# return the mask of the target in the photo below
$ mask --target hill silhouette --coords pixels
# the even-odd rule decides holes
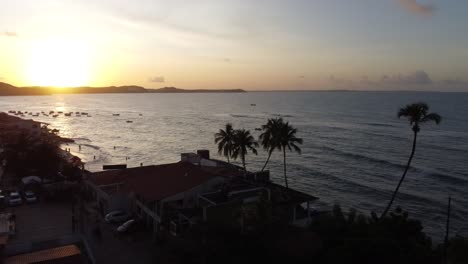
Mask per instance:
[[[174,87],[165,87],[157,89],[150,89],[139,86],[132,85],[122,86],[96,87],[76,87],[66,88],[44,87],[17,87],[7,83],[0,82],[0,96],[23,95],[39,95],[62,94],[88,94],[111,93],[242,93],[247,91],[240,89],[219,89],[215,90],[205,89],[198,89],[194,90],[186,89],[182,89]]]

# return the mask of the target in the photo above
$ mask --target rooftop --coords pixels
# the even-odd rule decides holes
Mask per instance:
[[[119,170],[112,170],[93,173],[90,177],[90,181],[99,186],[117,184],[121,183],[120,190],[129,193],[134,192],[147,201],[156,201],[186,191],[204,183],[205,182],[216,177],[224,177],[221,173],[185,162],[178,162],[169,164],[138,167]]]
[[[70,263],[68,264],[77,263],[84,263],[80,256],[81,256],[81,252],[79,248],[75,245],[68,245],[65,246],[43,250],[14,256],[6,258],[4,261],[5,264],[15,264],[38,263]],[[61,262],[60,259],[64,259]]]

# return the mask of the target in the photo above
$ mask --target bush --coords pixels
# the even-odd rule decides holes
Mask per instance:
[[[318,257],[320,263],[432,263],[439,263],[440,259],[432,248],[431,240],[423,231],[422,225],[419,221],[409,218],[408,213],[398,209],[391,213],[383,219],[378,219],[375,213],[370,216],[362,215],[353,210],[346,214],[342,212],[341,208],[336,204],[333,210],[330,214],[318,216],[311,224],[310,229],[318,234],[323,243],[323,248]]]

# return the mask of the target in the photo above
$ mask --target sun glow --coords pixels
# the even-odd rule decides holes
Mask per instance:
[[[31,49],[31,53],[27,60],[26,71],[26,78],[31,85],[38,86],[69,87],[86,85],[90,82],[91,64],[91,54],[90,50],[85,43],[81,43],[77,41],[49,39],[51,40],[40,41],[34,44]]]

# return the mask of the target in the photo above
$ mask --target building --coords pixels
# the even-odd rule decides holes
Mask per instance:
[[[72,244],[64,246],[46,249],[27,253],[17,255],[9,257],[3,260],[3,263],[8,264],[50,263],[57,264],[83,264],[88,263],[85,257],[77,246]]]
[[[146,225],[156,233],[162,229],[169,229],[175,235],[192,226],[202,222],[216,224],[222,224],[239,222],[243,229],[245,212],[254,210],[259,202],[265,201],[273,205],[271,212],[281,220],[292,223],[297,220],[298,216],[306,216],[305,209],[299,209],[304,202],[308,204],[318,198],[297,191],[291,190],[273,183],[269,179],[269,172],[255,173],[245,172],[241,168],[219,160],[209,159],[209,151],[201,150],[196,153],[182,153],[180,161],[175,163],[105,171],[93,173],[84,181],[86,190],[91,193],[103,214],[113,210],[129,210],[143,220]],[[298,208],[303,214],[298,213]]]

